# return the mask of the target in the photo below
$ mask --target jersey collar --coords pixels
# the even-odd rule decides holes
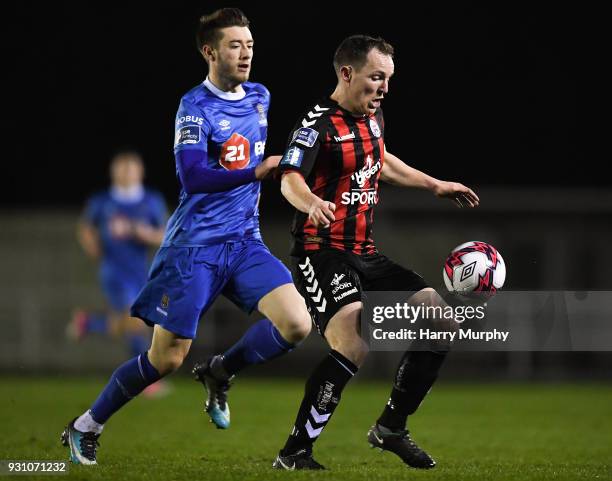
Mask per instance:
[[[240,100],[245,97],[246,93],[243,88],[241,92],[229,92],[223,91],[215,86],[207,77],[203,83],[205,87],[209,89],[213,94],[225,100],[231,100],[233,101]]]
[[[327,102],[341,111],[347,116],[356,120],[357,121],[364,121],[371,118],[374,118],[378,112],[378,109],[373,113],[365,115],[361,115],[357,116],[348,110],[344,108],[336,101],[329,96],[324,98],[323,102]]]
[[[127,203],[135,203],[139,202],[144,198],[145,192],[143,185],[133,185],[135,186],[124,188],[126,187],[111,186],[110,190],[110,194],[113,199],[118,202]]]

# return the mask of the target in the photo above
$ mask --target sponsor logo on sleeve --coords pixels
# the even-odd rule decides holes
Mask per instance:
[[[177,117],[176,122],[178,124],[189,123],[193,123],[198,125],[202,125],[203,123],[203,118],[198,116],[191,115],[187,115],[185,116],[181,116]]]
[[[280,163],[282,165],[288,165],[299,168],[301,166],[304,154],[304,150],[296,146],[292,146],[294,147],[289,148],[283,157]]]
[[[297,129],[293,134],[292,142],[298,143],[307,147],[312,147],[315,143],[317,139],[319,134],[317,130],[310,128],[306,127]]]
[[[200,142],[200,134],[201,130],[199,126],[193,125],[180,127],[176,132],[175,139],[175,146],[189,144],[196,144]]]

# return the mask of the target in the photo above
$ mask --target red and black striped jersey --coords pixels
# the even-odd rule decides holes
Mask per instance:
[[[293,243],[291,254],[297,256],[313,251],[326,248],[342,249],[360,255],[375,253],[376,249],[372,236],[373,210],[378,201],[378,183],[384,159],[384,122],[381,108],[369,116],[357,117],[341,107],[334,101],[328,98],[320,101],[305,112],[296,125],[289,139],[288,146],[279,165],[281,173],[296,171],[300,173],[313,193],[324,200],[333,202],[336,206],[335,221],[329,226],[316,228],[308,218],[308,214],[296,211],[292,227]]]

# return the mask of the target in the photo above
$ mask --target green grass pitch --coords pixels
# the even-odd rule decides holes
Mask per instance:
[[[328,472],[285,472],[272,470],[270,466],[290,429],[302,394],[303,383],[297,380],[238,380],[230,393],[233,426],[227,431],[215,430],[202,411],[203,389],[194,382],[176,376],[171,394],[161,399],[135,399],[109,422],[101,439],[97,467],[72,466],[69,475],[58,478],[115,481],[147,479],[153,481],[187,480],[198,481],[302,479],[357,480],[369,481],[411,479],[444,480],[612,480],[612,385],[466,384],[438,383],[410,423],[416,441],[431,453],[439,465],[432,471],[419,471],[404,467],[394,455],[370,449],[365,440],[366,431],[379,413],[388,396],[388,385],[357,380],[345,390],[341,406],[317,443],[315,452],[317,460],[328,467]],[[0,378],[0,459],[66,459],[68,450],[59,444],[59,435],[65,423],[85,409],[103,385],[103,379],[32,379]],[[58,479],[53,476],[40,476],[35,479]]]

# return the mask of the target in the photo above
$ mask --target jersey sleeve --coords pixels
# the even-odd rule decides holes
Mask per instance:
[[[268,114],[270,106],[271,100],[271,94],[269,90],[264,86],[261,84],[259,84],[261,89],[261,93],[263,102],[262,101],[266,114]]]
[[[198,150],[203,152],[207,152],[208,144],[208,138],[211,132],[210,124],[201,108],[190,100],[183,98],[180,103],[175,122],[175,131],[174,150],[175,154],[182,150]]]
[[[278,169],[281,173],[295,171],[301,173],[304,178],[308,177],[313,167],[321,146],[325,138],[326,133],[324,121],[320,121],[313,125],[305,128],[300,120],[290,135],[288,145],[280,162]]]

